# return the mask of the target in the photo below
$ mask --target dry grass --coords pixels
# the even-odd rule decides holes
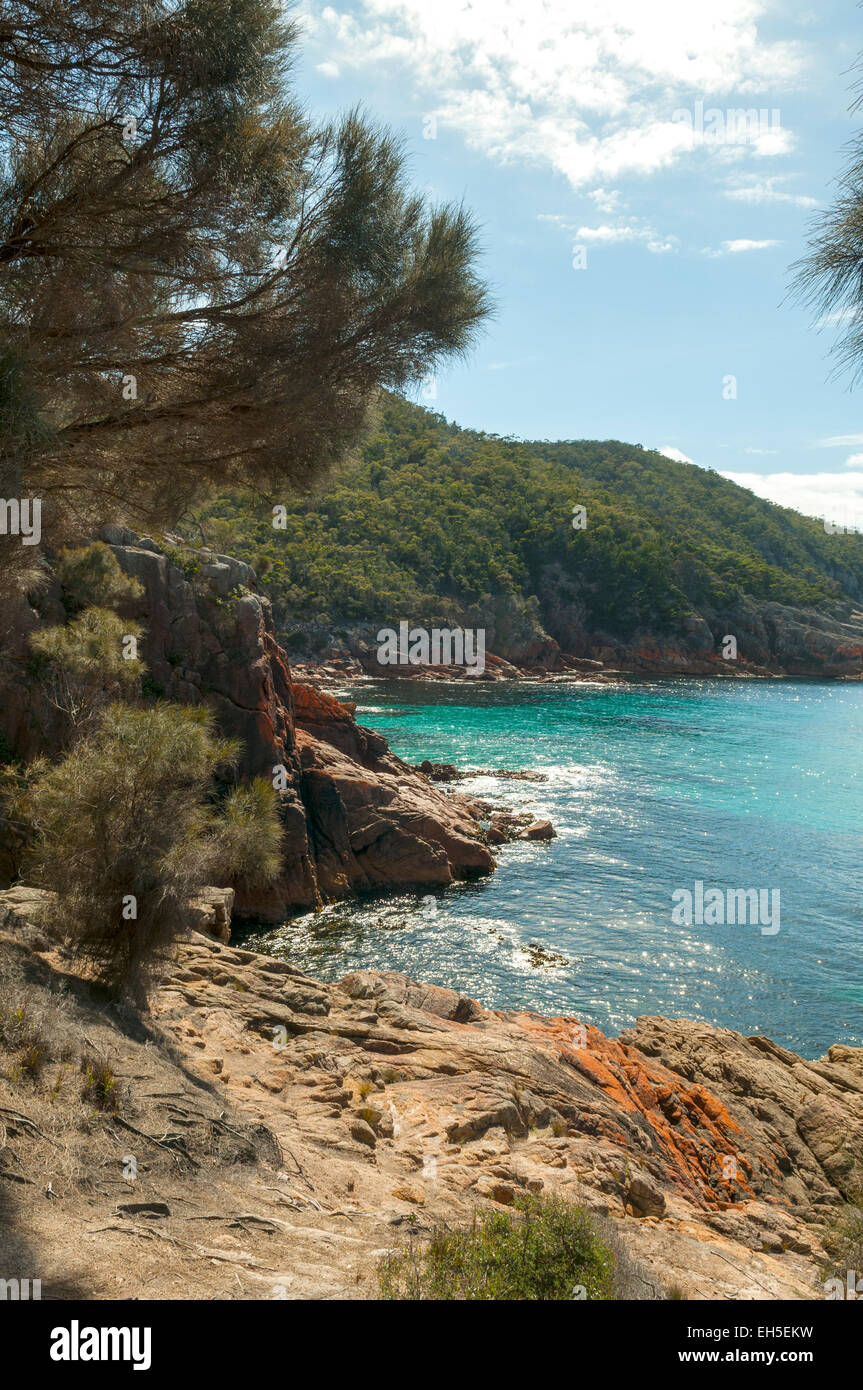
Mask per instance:
[[[261,1201],[260,1184],[274,1183],[283,1159],[278,1143],[264,1125],[236,1119],[223,1102],[189,1076],[182,1061],[148,1022],[109,1000],[102,988],[70,971],[73,958],[60,947],[44,958],[45,940],[22,929],[13,936],[0,932],[0,1275],[42,1277],[44,1297],[127,1297],[133,1288],[161,1298],[246,1296],[234,1273],[234,1260],[249,1252],[248,1272],[262,1266],[277,1226],[267,1222],[275,1203]],[[160,1219],[135,1214],[139,1202],[170,1213]],[[237,1213],[261,1212],[259,1225],[238,1224]]]
[[[75,1058],[79,1046],[75,1038],[72,1014],[67,996],[62,989],[53,990],[30,980],[20,959],[6,957],[0,961],[0,1053],[6,1054],[4,1071],[10,1081],[24,1084],[43,1080],[47,1068],[53,1063],[67,1063]]]

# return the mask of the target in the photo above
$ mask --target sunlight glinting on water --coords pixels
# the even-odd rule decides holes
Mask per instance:
[[[819,1055],[833,1042],[863,1042],[863,931],[858,884],[861,852],[863,817],[863,778],[849,753],[863,738],[863,688],[812,683],[665,681],[616,686],[381,682],[344,692],[359,702],[358,719],[385,734],[395,752],[412,763],[426,757],[476,772],[458,790],[553,823],[558,837],[549,843],[520,842],[501,848],[497,872],[488,879],[425,895],[412,894],[328,907],[256,936],[256,943],[325,978],[336,979],[356,968],[392,969],[463,991],[489,1005],[571,1015],[613,1034],[643,1013],[698,1018],[749,1033],[762,1032],[809,1057]],[[672,921],[672,893],[698,881],[723,889],[780,890],[781,930],[764,935],[756,922],[714,926]],[[481,773],[501,768],[539,772],[545,781],[506,780]]]

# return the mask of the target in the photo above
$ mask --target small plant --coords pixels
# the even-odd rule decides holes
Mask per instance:
[[[200,576],[201,568],[201,561],[199,556],[190,551],[185,551],[173,546],[164,546],[164,552],[168,560],[185,575],[188,580],[192,581]]]
[[[31,1042],[24,1049],[20,1055],[17,1065],[13,1073],[13,1079],[24,1077],[34,1081],[40,1078],[45,1063],[47,1059],[47,1049],[38,1042]]]
[[[141,679],[141,694],[144,699],[151,700],[160,700],[165,698],[165,687],[163,683],[156,680],[146,672]]]
[[[55,563],[56,572],[62,585],[64,605],[70,614],[75,614],[90,605],[110,608],[119,603],[133,601],[144,595],[143,585],[136,579],[125,574],[111,549],[101,541],[79,549],[64,549],[60,551]]]
[[[619,1296],[617,1277],[619,1253],[599,1236],[594,1219],[582,1208],[557,1198],[526,1196],[516,1200],[514,1213],[493,1211],[477,1215],[469,1228],[438,1227],[424,1245],[412,1235],[408,1249],[385,1256],[379,1267],[380,1296],[389,1300],[492,1300],[559,1301],[582,1297],[606,1301]]]
[[[58,1098],[68,1070],[67,1064],[64,1064],[59,1070],[50,1094],[50,1099],[53,1101]]]
[[[62,992],[45,991],[27,982],[17,961],[0,962],[0,1048],[12,1056],[8,1076],[13,1083],[41,1081],[45,1066],[50,1062],[70,1057],[74,1051],[74,1040],[69,1028],[65,997]]]
[[[849,1269],[863,1273],[863,1192],[856,1192],[849,1203],[842,1207],[834,1222],[822,1240],[828,1259],[822,1264],[821,1273],[823,1278],[837,1277],[844,1280]]]
[[[81,1071],[84,1078],[81,1094],[83,1100],[103,1112],[116,1113],[118,1106],[118,1097],[117,1078],[108,1064],[100,1059],[84,1058],[81,1064]]]
[[[373,1083],[369,1080],[362,1081],[358,1088],[358,1093],[361,1099],[364,1100],[371,1094],[374,1089]]]

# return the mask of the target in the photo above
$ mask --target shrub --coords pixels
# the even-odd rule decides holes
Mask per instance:
[[[863,1194],[859,1194],[854,1200],[842,1207],[833,1224],[822,1240],[828,1259],[823,1263],[821,1272],[824,1279],[835,1277],[845,1282],[848,1270],[854,1270],[858,1278],[863,1274]]]
[[[193,581],[200,576],[201,568],[201,557],[193,551],[173,546],[164,546],[164,552],[170,563],[180,570],[189,581]]]
[[[0,765],[0,881],[5,882],[19,881],[33,837],[28,811],[28,796],[33,780],[42,773],[47,765],[46,759],[38,759],[26,766],[16,762]]]
[[[147,673],[143,675],[141,682],[140,691],[142,698],[149,700],[162,700],[165,696],[165,687],[163,683],[156,680]]]
[[[31,635],[30,643],[40,664],[39,677],[44,683],[48,698],[66,717],[75,735],[79,736],[91,723],[101,708],[110,700],[129,696],[138,691],[145,668],[138,658],[123,655],[127,638],[141,639],[143,629],[130,619],[122,619],[108,609],[90,606],[67,625],[38,630]]]
[[[32,787],[27,801],[36,836],[30,859],[36,880],[57,892],[45,925],[62,933],[109,991],[144,1004],[149,987],[188,920],[188,901],[218,873],[222,877],[238,872],[261,881],[277,867],[271,843],[263,843],[257,860],[241,795],[229,799],[230,823],[225,825],[214,804],[214,774],[236,758],[237,744],[216,737],[212,712],[200,707],[159,706],[139,709],[116,703],[103,712],[96,728],[56,765],[45,770]],[[262,792],[253,789],[249,803],[260,810],[265,805]]]
[[[379,1287],[384,1299],[557,1301],[578,1298],[581,1288],[590,1300],[609,1300],[619,1296],[617,1274],[621,1254],[599,1236],[595,1220],[582,1208],[557,1198],[528,1197],[518,1199],[514,1213],[493,1211],[477,1215],[471,1228],[438,1227],[422,1249],[414,1236],[408,1249],[385,1256],[379,1267]]]
[[[264,778],[257,778],[230,789],[221,808],[222,814],[217,834],[216,861],[227,866],[231,881],[250,889],[259,888],[277,877],[282,865],[281,849],[283,836],[275,793],[271,783]]]
[[[63,588],[65,605],[70,613],[76,613],[89,606],[112,607],[116,604],[140,598],[144,591],[140,582],[123,571],[111,549],[101,541],[78,549],[64,549],[59,552],[54,566]]]

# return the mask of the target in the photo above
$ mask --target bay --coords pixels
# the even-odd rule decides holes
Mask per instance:
[[[558,837],[549,843],[519,843],[502,848],[494,876],[429,895],[405,894],[327,908],[254,935],[249,942],[329,981],[358,968],[390,969],[468,993],[487,1006],[571,1015],[614,1036],[641,1014],[700,1019],[749,1034],[763,1034],[811,1059],[834,1043],[863,1044],[863,769],[863,685],[790,681],[709,680],[665,678],[618,685],[383,681],[346,688],[341,695],[358,701],[358,720],[386,735],[394,751],[411,763],[427,758],[471,769],[532,770],[548,779],[537,783],[476,776],[459,788],[554,823]],[[780,890],[781,929],[771,936],[754,924],[676,924],[672,894],[697,882],[720,888]]]

